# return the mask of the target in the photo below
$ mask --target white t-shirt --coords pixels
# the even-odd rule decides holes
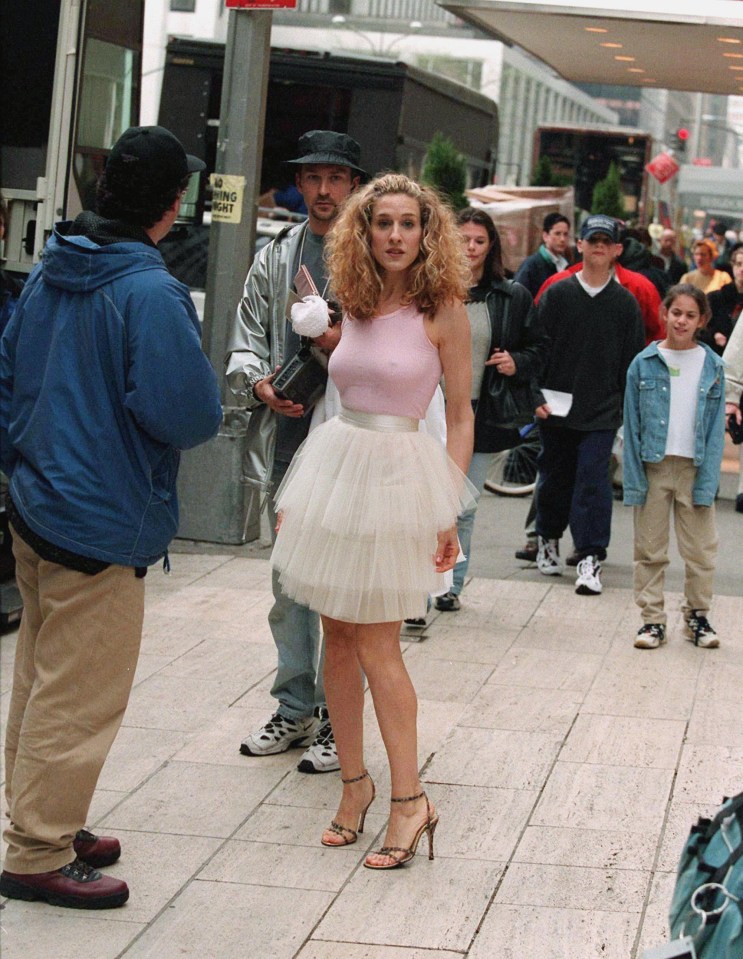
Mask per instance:
[[[614,271],[612,270],[608,279],[601,285],[597,287],[589,285],[584,278],[583,269],[574,274],[584,290],[587,292],[589,296],[594,297],[600,293],[615,277]]]
[[[693,458],[695,447],[695,428],[699,387],[706,351],[698,345],[691,349],[685,350],[672,350],[659,347],[659,352],[669,368],[671,390],[669,420],[665,454],[689,458]]]

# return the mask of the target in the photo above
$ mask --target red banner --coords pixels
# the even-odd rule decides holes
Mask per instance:
[[[645,170],[662,183],[666,182],[679,172],[680,166],[670,154],[664,152],[659,154],[655,157],[645,166]]]
[[[265,10],[284,8],[296,8],[297,0],[225,0],[225,4],[226,8],[242,9]]]

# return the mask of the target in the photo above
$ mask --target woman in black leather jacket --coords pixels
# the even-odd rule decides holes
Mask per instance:
[[[475,444],[468,477],[481,494],[494,454],[519,444],[519,427],[532,421],[535,407],[532,385],[538,378],[547,354],[547,337],[538,320],[531,295],[525,287],[504,277],[500,238],[491,218],[482,210],[468,207],[459,214],[458,220],[471,270],[471,285],[467,307],[472,333],[473,373],[472,401],[475,412]],[[458,518],[458,535],[465,559],[455,566],[452,589],[435,600],[436,609],[452,612],[460,608],[459,598],[467,571],[475,512],[474,508]]]

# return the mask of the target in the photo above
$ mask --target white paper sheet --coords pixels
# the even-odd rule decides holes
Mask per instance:
[[[563,417],[567,416],[571,408],[573,399],[573,395],[569,393],[553,390],[543,388],[541,391],[551,411],[551,415]]]

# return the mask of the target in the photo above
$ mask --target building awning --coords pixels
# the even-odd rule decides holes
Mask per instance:
[[[672,0],[607,0],[599,7],[594,0],[573,0],[569,3],[546,0],[444,0],[439,5],[509,45],[517,45],[547,64],[566,80],[577,83],[600,83],[734,95],[743,95],[743,2],[739,0],[694,0],[695,14],[678,12],[693,5]]]
[[[680,170],[677,187],[680,202],[687,208],[698,208],[714,214],[735,214],[740,217],[743,213],[743,176],[740,170],[716,167],[683,166]]]

